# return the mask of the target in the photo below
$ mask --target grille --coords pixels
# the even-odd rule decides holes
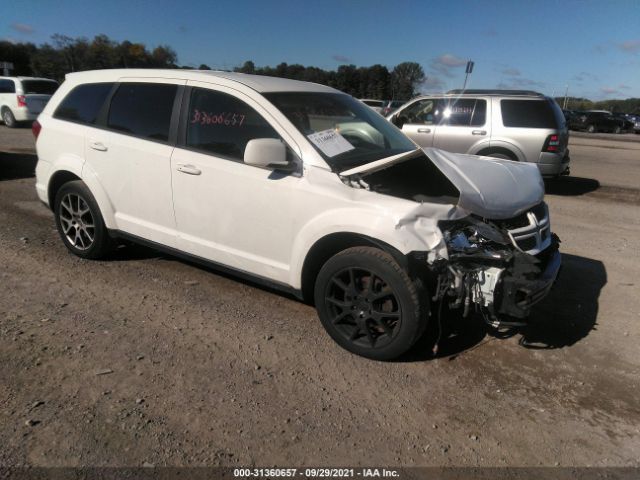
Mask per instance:
[[[504,222],[505,227],[512,242],[518,249],[530,254],[535,255],[547,248],[550,243],[550,225],[547,206],[543,201],[524,214],[515,217]]]

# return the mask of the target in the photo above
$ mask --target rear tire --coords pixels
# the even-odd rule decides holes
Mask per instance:
[[[586,127],[586,131],[589,133],[595,133],[596,131],[595,126],[591,124]]]
[[[81,180],[76,180],[64,184],[57,192],[54,202],[54,210],[56,225],[62,241],[70,252],[82,258],[97,259],[105,256],[113,250],[115,243],[109,235],[96,201],[87,186]]]
[[[613,131],[614,134],[620,134],[621,132],[621,128],[620,126],[616,126]]]
[[[5,108],[2,112],[2,118],[4,123],[6,127],[10,128],[14,128],[18,125],[13,114],[9,108]]]
[[[379,249],[370,247],[352,247],[331,257],[321,269],[316,280],[314,296],[317,310],[321,321],[328,334],[343,348],[358,355],[377,360],[390,360],[398,357],[408,351],[420,337],[426,328],[428,308],[426,301],[428,297],[389,254]],[[420,295],[426,300],[421,302]]]

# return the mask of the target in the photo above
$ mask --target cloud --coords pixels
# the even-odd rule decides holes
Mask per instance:
[[[617,87],[620,89],[624,89],[627,90],[631,89],[631,87],[627,85],[623,84],[621,84]]]
[[[606,86],[600,88],[600,92],[605,94],[607,95],[618,94],[620,93],[618,89],[617,88],[607,87]]]
[[[543,89],[546,85],[544,82],[532,80],[527,78],[516,77],[508,80],[501,82],[495,87],[501,89],[521,89],[532,88],[534,87]]]
[[[439,73],[447,77],[451,78],[455,76],[452,70],[465,66],[467,64],[467,60],[448,53],[439,56],[432,60],[430,64],[430,68]]]
[[[185,33],[189,30],[188,29],[185,25],[180,25],[178,28],[178,32],[181,33]]]
[[[495,28],[491,27],[490,28],[482,32],[483,35],[489,37],[494,37],[498,36],[498,33]]]
[[[338,62],[346,63],[350,63],[351,62],[350,58],[347,57],[343,55],[338,54],[334,54],[332,57],[332,59]]]
[[[505,75],[512,76],[519,76],[522,74],[521,73],[518,69],[509,67],[510,68],[505,68],[501,73]]]
[[[572,77],[572,81],[576,82],[577,83],[581,83],[587,81],[597,81],[599,80],[598,76],[589,72],[583,71]]]
[[[427,75],[424,80],[419,86],[419,93],[424,94],[438,92],[442,92],[446,90],[446,82],[440,77],[436,75]]]
[[[35,29],[30,25],[22,23],[13,23],[12,25],[11,23],[11,28],[15,31],[22,34],[30,34],[34,33]]]
[[[620,43],[615,46],[620,50],[625,53],[636,54],[640,53],[640,39],[635,40],[631,40]]]

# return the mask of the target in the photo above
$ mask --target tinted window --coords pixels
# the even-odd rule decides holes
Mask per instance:
[[[23,91],[25,95],[30,94],[41,94],[52,95],[57,90],[58,86],[57,82],[53,81],[41,80],[23,80],[22,85]]]
[[[14,81],[4,79],[6,80],[0,80],[0,93],[15,93],[15,85]]]
[[[123,83],[118,88],[111,101],[107,123],[109,128],[144,138],[164,141],[168,141],[173,106],[178,85],[147,83]]]
[[[559,128],[559,124],[551,104],[545,100],[501,100],[501,105],[503,124],[508,127],[539,128]]]
[[[243,160],[246,145],[251,139],[266,138],[280,138],[276,131],[252,108],[240,100],[232,96],[216,91],[194,88],[192,92],[189,106],[186,133],[186,146],[237,160]]]
[[[54,118],[62,119],[80,123],[95,124],[97,117],[104,102],[107,96],[113,87],[113,83],[97,83],[95,84],[86,84],[75,87],[64,99],[58,107],[54,114]]]
[[[445,120],[448,125],[455,126],[481,126],[485,124],[486,116],[486,101],[473,99],[459,99],[457,100],[451,100],[444,111]]]

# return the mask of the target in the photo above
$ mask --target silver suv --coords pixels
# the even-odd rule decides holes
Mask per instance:
[[[536,92],[507,90],[452,90],[445,94],[416,97],[386,117],[421,147],[434,147],[457,153],[465,153],[535,163],[543,176],[552,177],[569,173],[568,129],[562,111],[553,99]]]

